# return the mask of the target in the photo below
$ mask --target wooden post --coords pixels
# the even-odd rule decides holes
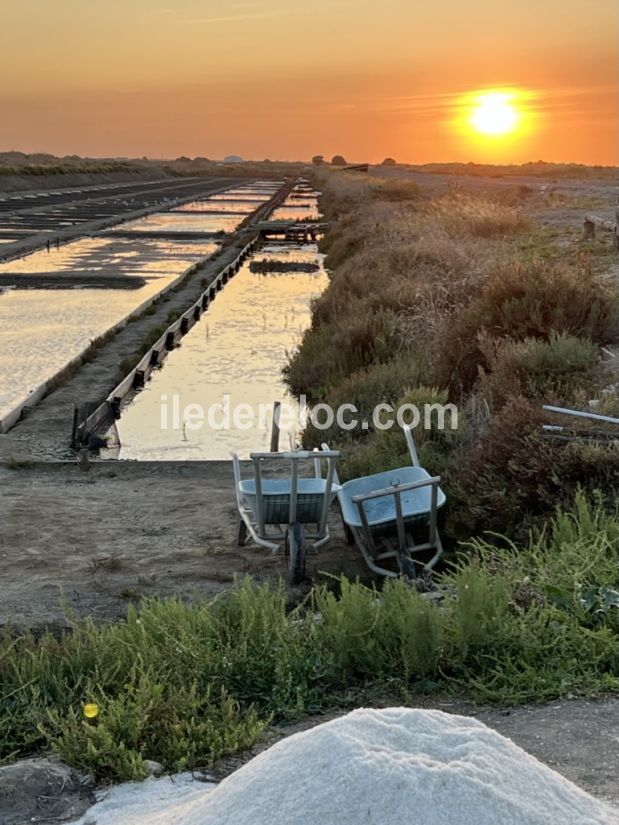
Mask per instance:
[[[80,412],[77,404],[74,404],[72,429],[71,444],[71,448],[76,448],[77,444],[77,439],[78,429],[80,422]]]
[[[89,452],[87,448],[81,448],[79,451],[79,459],[78,461],[80,470],[83,472],[86,472],[90,470]]]
[[[584,240],[594,239],[596,228],[612,232],[614,236],[613,241],[616,248],[619,248],[619,229],[618,224],[591,214],[585,215],[584,224]]]
[[[279,443],[280,429],[279,425],[281,402],[279,401],[275,401],[273,407],[273,416],[270,451],[273,452],[278,452],[279,448]]]

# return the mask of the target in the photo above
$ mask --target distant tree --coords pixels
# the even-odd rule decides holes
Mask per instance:
[[[321,166],[325,163],[324,156],[320,155],[317,155],[312,158],[312,164],[317,166]]]
[[[336,166],[343,166],[347,165],[347,162],[345,158],[341,155],[336,155],[332,158],[331,165]]]
[[[178,162],[190,162],[191,159],[189,157],[185,156],[180,156],[176,158],[177,163]]]
[[[383,161],[381,165],[384,166],[393,166],[397,165],[397,163],[395,159],[390,157],[386,157]]]

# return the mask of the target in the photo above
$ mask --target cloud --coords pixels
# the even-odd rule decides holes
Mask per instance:
[[[279,18],[283,16],[291,16],[306,13],[309,11],[307,7],[293,8],[289,6],[284,8],[283,7],[267,9],[264,8],[264,2],[252,2],[252,0],[247,0],[243,2],[228,3],[224,9],[226,13],[193,19],[187,22],[207,25],[212,24],[260,19]]]
[[[195,19],[188,22],[192,23],[207,24],[213,24],[234,21],[241,21],[266,18],[273,16],[273,13],[265,12],[260,13],[255,13],[232,15]]]

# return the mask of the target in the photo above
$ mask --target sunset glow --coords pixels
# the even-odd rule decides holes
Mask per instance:
[[[0,149],[100,156],[156,157],[240,155],[245,158],[297,159],[344,154],[348,160],[379,162],[387,156],[410,162],[460,161],[521,163],[531,160],[615,164],[619,161],[619,47],[616,36],[619,14],[616,0],[596,0],[594,14],[582,0],[550,0],[534,5],[516,0],[482,0],[420,5],[402,0],[385,0],[378,10],[374,3],[345,0],[315,0],[311,5],[280,0],[115,0],[103,4],[58,0],[52,3],[5,0],[0,4],[0,26],[6,38],[0,57]],[[506,90],[534,90],[534,112],[527,98],[497,98]],[[462,111],[462,101],[472,94],[479,96],[474,106]]]

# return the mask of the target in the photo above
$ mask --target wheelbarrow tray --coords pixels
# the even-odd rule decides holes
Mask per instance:
[[[261,485],[265,524],[280,525],[289,523],[290,505],[292,486],[290,479],[263,479]],[[301,523],[306,524],[318,523],[322,517],[327,484],[326,478],[299,478],[296,485],[297,493],[297,503],[296,520]],[[258,520],[258,500],[255,479],[248,479],[239,482],[239,489],[253,513],[254,518]],[[337,485],[331,484],[331,499],[333,499],[339,489]]]
[[[353,528],[362,528],[362,523],[358,506],[353,500],[354,497],[370,493],[399,485],[426,480],[432,478],[425,469],[415,466],[408,466],[351,480],[342,484],[338,493],[338,497],[344,523]],[[402,514],[405,521],[410,522],[421,520],[428,516],[431,510],[431,486],[406,491],[401,494]],[[367,501],[363,504],[369,526],[378,530],[382,527],[388,527],[396,523],[396,512],[394,496],[385,496]],[[443,506],[447,496],[438,488],[437,507]]]

